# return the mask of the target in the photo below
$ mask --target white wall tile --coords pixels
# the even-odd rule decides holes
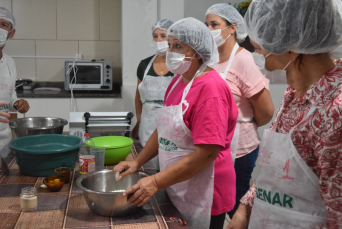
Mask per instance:
[[[52,82],[59,81],[64,81],[65,76],[64,75],[64,64],[65,60],[61,59],[38,59],[36,60],[37,70],[37,81],[54,81]]]
[[[79,50],[80,54],[82,54],[84,58],[91,59],[96,59],[98,60],[103,59],[107,61],[112,61],[113,63],[113,81],[116,82],[121,82],[121,59],[120,61],[121,53],[121,47],[120,42],[114,41],[80,41],[79,44]]]
[[[13,8],[13,13],[15,17],[16,21],[16,30],[15,39],[56,39],[56,0],[12,0]]]
[[[36,50],[37,56],[75,56],[78,52],[78,41],[58,41],[40,40],[36,40]],[[36,59],[37,71],[37,81],[64,81],[64,63],[66,59]]]
[[[38,80],[37,79],[36,74],[36,59],[30,58],[13,58],[15,62],[16,66],[17,74],[17,79],[31,79],[34,81]]]
[[[4,52],[11,56],[34,56],[35,54],[35,41],[33,40],[9,40],[4,48]],[[36,80],[36,59],[32,58],[13,58],[16,64],[17,74],[17,78],[28,79]]]
[[[37,40],[36,43],[36,51],[38,56],[75,56],[78,52],[78,41],[60,41],[56,40],[52,41],[46,40]]]
[[[113,41],[79,41],[79,51],[83,56],[84,57],[90,59],[102,59],[110,61],[114,62],[113,63],[113,67],[121,67],[120,57],[121,53],[120,48],[121,50],[120,43],[121,42]]]
[[[8,9],[8,10],[12,12],[11,7],[12,3],[11,5],[11,0],[1,0],[0,3],[0,7],[4,7]]]
[[[121,40],[121,1],[119,0],[101,0],[100,3],[100,40],[117,40],[117,41]]]
[[[100,0],[57,0],[57,39],[62,40],[99,40],[99,32],[100,4]]]
[[[35,40],[12,40],[12,39],[7,41],[5,46],[4,48],[4,52],[11,56],[35,56]]]

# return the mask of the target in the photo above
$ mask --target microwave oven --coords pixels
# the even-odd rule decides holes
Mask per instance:
[[[65,90],[83,90],[104,91],[108,91],[112,90],[113,80],[113,71],[112,62],[106,61],[100,60],[102,61],[65,61]],[[74,72],[76,72],[76,77],[74,73]]]

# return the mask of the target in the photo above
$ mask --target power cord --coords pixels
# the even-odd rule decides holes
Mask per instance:
[[[73,62],[72,67],[71,65],[66,74],[70,74],[72,70],[74,74],[73,77],[70,82],[71,86],[70,88],[71,94],[70,109],[72,112],[76,112],[77,110],[77,104],[75,98],[73,94],[73,90],[75,85],[77,82],[77,73],[78,69],[77,66],[75,66],[76,61],[80,59],[76,57],[74,61]]]

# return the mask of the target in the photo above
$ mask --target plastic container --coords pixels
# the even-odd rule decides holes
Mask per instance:
[[[104,164],[108,165],[115,164],[116,164],[126,159],[130,152],[132,147],[133,141],[132,139],[128,137],[118,136],[100,136],[102,137],[97,137],[93,138],[94,144],[95,142],[95,147],[101,147],[105,148],[105,155]]]
[[[16,159],[20,172],[23,174],[31,176],[44,177],[55,174],[55,168],[64,167],[75,168],[78,156],[80,145],[80,138],[72,135],[54,134],[46,134],[42,135],[35,135],[18,138],[10,142],[9,147],[15,154]]]
[[[95,156],[90,154],[90,149],[95,147],[94,141],[90,138],[90,134],[89,133],[85,133],[81,143],[79,154],[80,173],[82,174],[86,174],[90,172],[94,172],[96,167],[95,166]]]

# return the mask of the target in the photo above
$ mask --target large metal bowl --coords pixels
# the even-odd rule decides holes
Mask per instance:
[[[112,217],[123,216],[131,214],[135,212],[140,208],[127,202],[131,195],[123,196],[124,191],[132,186],[137,183],[139,179],[148,176],[148,174],[141,172],[137,172],[129,175],[118,181],[115,180],[115,176],[112,170],[103,170],[90,173],[83,175],[77,179],[76,183],[83,191],[84,196],[89,207],[93,213],[103,216]]]
[[[68,121],[64,119],[60,118],[38,117],[32,117],[28,118],[25,118],[13,119],[9,121],[9,125],[12,130],[12,133],[13,139],[17,138],[31,135],[50,134],[62,134],[64,126],[68,124]]]

